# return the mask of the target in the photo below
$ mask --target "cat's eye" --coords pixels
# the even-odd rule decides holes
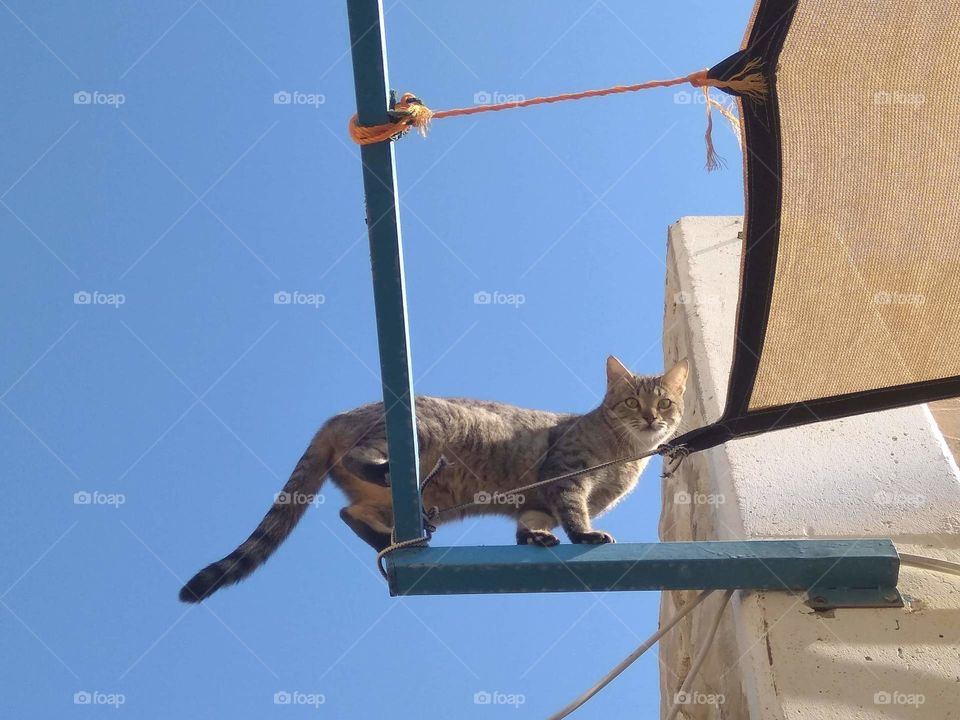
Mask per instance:
[[[672,401],[666,398],[663,398],[659,401],[657,406],[659,410],[665,410],[669,408],[673,404]]]
[[[635,409],[639,407],[639,403],[637,399],[631,397],[625,400],[625,404],[631,409]]]

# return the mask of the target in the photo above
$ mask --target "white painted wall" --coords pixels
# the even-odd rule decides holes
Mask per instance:
[[[901,551],[960,561],[960,472],[927,406],[917,406],[790,429],[735,441],[690,457],[673,478],[664,480],[661,540],[688,540],[829,537],[890,537]],[[899,589],[909,600],[903,610],[862,609],[815,613],[790,593],[736,593],[696,687],[695,702],[684,705],[684,718],[754,720],[911,718],[960,720],[960,578],[903,567]],[[684,425],[695,428],[718,418],[723,409],[732,352],[740,267],[741,217],[687,217],[670,227],[664,332],[665,362],[688,356],[692,368]],[[698,608],[661,642],[663,712],[671,705],[719,597]],[[693,593],[663,593],[661,617],[672,614]]]

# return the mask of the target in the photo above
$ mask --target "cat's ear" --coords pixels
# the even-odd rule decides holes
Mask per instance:
[[[688,376],[689,367],[687,359],[682,359],[665,372],[662,378],[662,384],[678,394],[683,394],[685,389]]]
[[[632,379],[633,375],[621,362],[619,359],[612,355],[607,358],[606,368],[608,387],[611,387],[621,380],[628,380]]]

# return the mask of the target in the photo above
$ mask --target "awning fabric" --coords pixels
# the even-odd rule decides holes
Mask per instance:
[[[670,443],[698,451],[734,438],[802,424],[960,395],[960,104],[960,4],[938,0],[758,0],[740,52],[709,71],[712,77],[728,78],[754,59],[760,59],[771,90],[763,102],[740,98],[745,154],[745,223],[735,347],[724,414],[716,423],[687,433]]]

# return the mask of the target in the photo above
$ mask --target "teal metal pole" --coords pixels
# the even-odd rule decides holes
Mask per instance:
[[[393,503],[395,537],[399,541],[423,537],[423,530],[419,484],[419,468],[403,263],[394,152],[391,141],[361,147],[361,155],[381,369]],[[347,3],[359,125],[373,125],[388,122],[389,87],[382,5],[379,0],[348,0]]]

